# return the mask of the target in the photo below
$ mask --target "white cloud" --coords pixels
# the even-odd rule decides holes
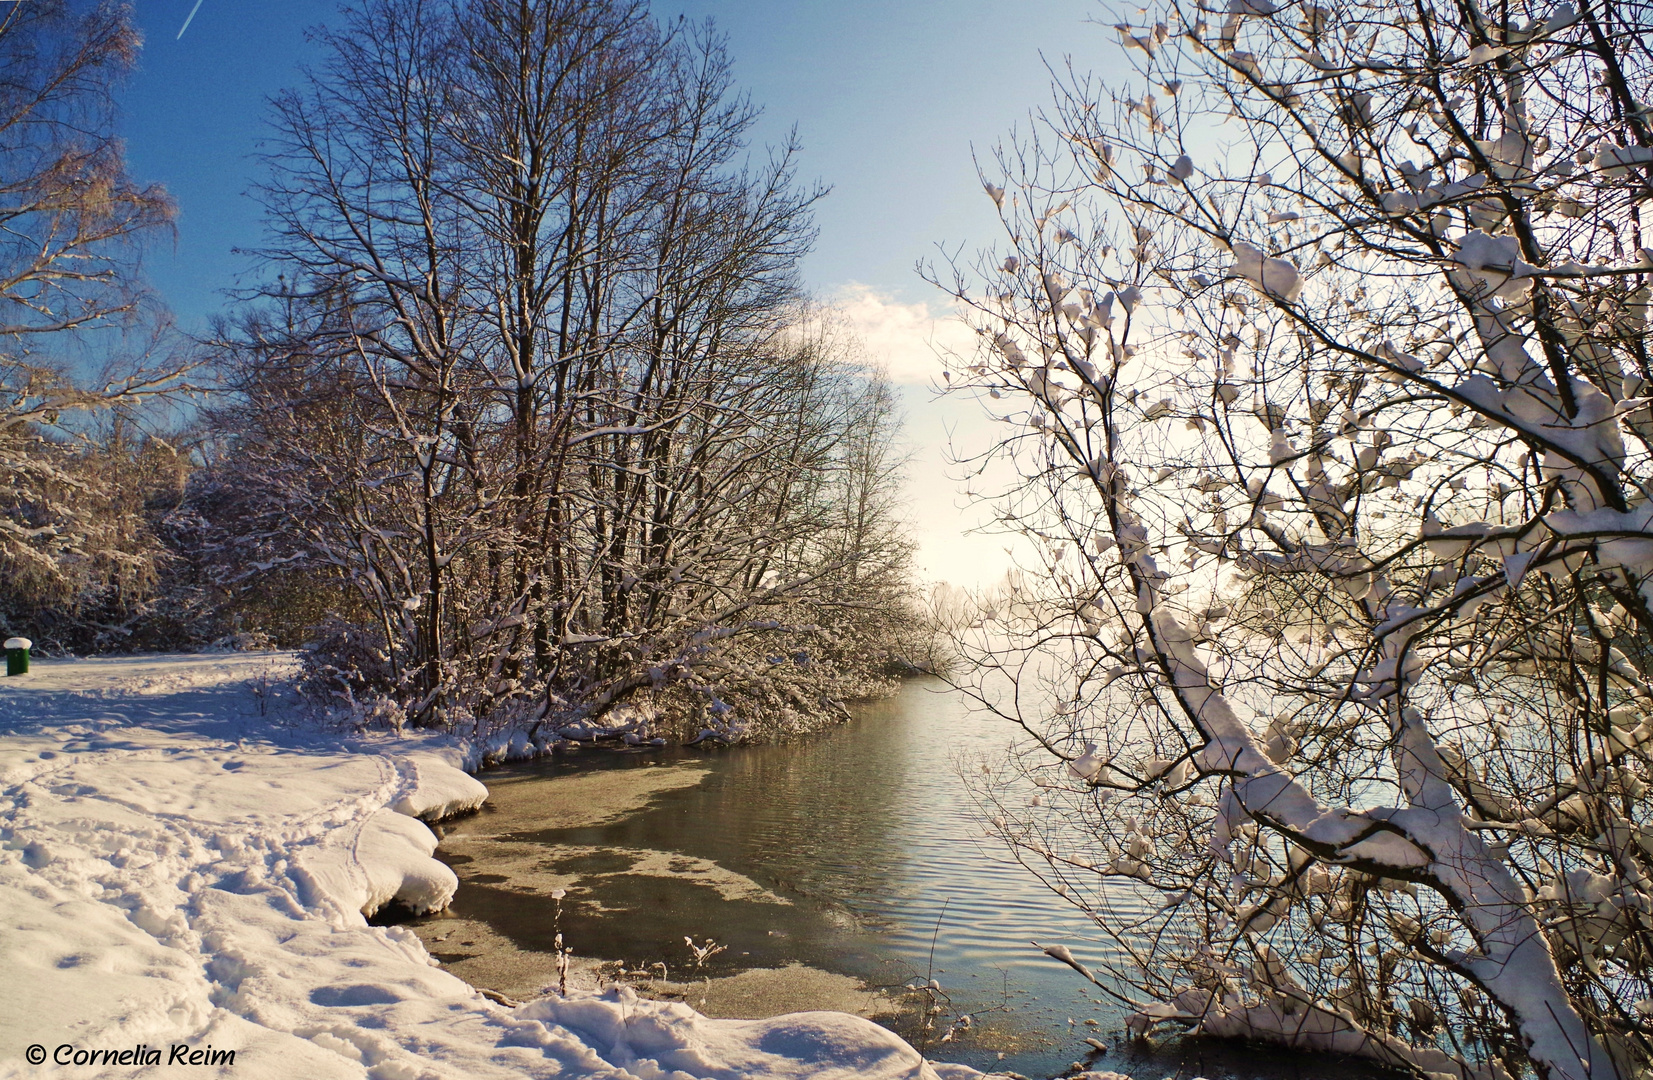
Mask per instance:
[[[901,388],[906,448],[910,451],[904,486],[905,514],[916,542],[915,569],[920,579],[977,588],[994,584],[1014,564],[1005,547],[1021,549],[1021,540],[982,530],[993,519],[990,505],[967,498],[957,476],[973,469],[954,462],[980,454],[1004,435],[972,393],[940,394],[950,357],[972,357],[978,336],[954,314],[954,306],[945,301],[905,303],[866,284],[852,283],[837,290],[830,300],[865,348],[868,361],[885,364],[891,381]]]
[[[866,348],[869,359],[885,365],[892,382],[917,385],[941,385],[945,358],[950,354],[968,357],[976,347],[976,334],[944,305],[933,306],[927,302],[903,303],[867,285],[852,282],[838,290],[833,302],[845,315]]]

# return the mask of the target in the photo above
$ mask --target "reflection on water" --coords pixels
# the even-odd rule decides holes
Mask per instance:
[[[974,820],[955,763],[974,754],[997,754],[1012,738],[1006,725],[972,717],[962,699],[933,680],[916,680],[893,698],[857,707],[855,722],[799,744],[715,751],[684,749],[618,754],[598,751],[490,771],[491,809],[452,826],[438,851],[462,878],[451,916],[483,923],[520,949],[549,953],[558,925],[575,953],[641,968],[664,962],[674,976],[722,975],[796,962],[890,987],[933,975],[959,1011],[975,1014],[979,1025],[968,1038],[927,1049],[930,1057],[1048,1077],[1081,1060],[1157,1079],[1168,1074],[1290,1078],[1321,1074],[1322,1063],[1246,1055],[1199,1060],[1131,1059],[1119,1049],[1098,1060],[1084,1038],[1105,1038],[1122,1026],[1118,1008],[1087,996],[1088,985],[1028,942],[1065,942],[1082,959],[1104,950],[1094,927],[1007,859]],[[696,970],[684,937],[713,938],[726,948]],[[556,922],[555,889],[567,890]]]

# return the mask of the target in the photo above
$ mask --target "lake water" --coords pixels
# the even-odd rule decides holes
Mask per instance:
[[[961,696],[928,679],[908,681],[896,697],[855,707],[855,721],[803,741],[781,746],[582,753],[489,771],[494,808],[451,825],[438,854],[454,867],[462,883],[451,912],[418,928],[438,959],[462,961],[490,942],[544,968],[559,928],[574,953],[645,970],[662,963],[673,980],[731,976],[745,970],[799,964],[885,988],[933,978],[951,1000],[951,1014],[969,1013],[974,1026],[949,1043],[924,1047],[930,1057],[1043,1078],[1080,1062],[1154,1080],[1170,1075],[1282,1080],[1325,1076],[1327,1061],[1207,1044],[1147,1051],[1122,1044],[1120,1009],[1085,992],[1094,988],[1029,943],[1066,943],[1081,960],[1105,949],[1093,925],[1008,859],[976,819],[957,764],[976,755],[1001,755],[1014,735],[1005,723],[973,717]],[[905,1010],[883,1020],[916,1043],[923,1038],[911,994]],[[697,967],[684,937],[724,947]],[[1086,1036],[1110,1044],[1104,1055],[1085,1042]],[[558,911],[552,888],[567,890]]]

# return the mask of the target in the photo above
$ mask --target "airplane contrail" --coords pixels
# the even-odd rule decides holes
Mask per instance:
[[[178,33],[176,40],[180,39],[192,21],[201,6],[203,0],[197,0]]]

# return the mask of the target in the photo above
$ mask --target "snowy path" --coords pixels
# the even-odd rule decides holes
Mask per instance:
[[[0,1076],[217,1076],[287,1080],[530,1077],[659,1078],[944,1078],[976,1075],[957,1066],[931,1066],[884,1028],[840,1013],[806,1013],[760,1021],[709,1021],[681,1005],[639,1000],[628,990],[506,1009],[435,966],[411,931],[368,926],[361,913],[396,897],[416,907],[441,907],[457,885],[451,871],[431,857],[436,838],[415,815],[433,818],[479,804],[487,791],[453,765],[458,755],[399,743],[347,746],[279,726],[261,712],[260,679],[281,674],[289,659],[271,653],[37,663],[30,676],[0,680],[0,975],[7,1007],[0,1010]],[[104,1052],[96,1063],[75,1064],[76,1053]],[[235,1055],[211,1065],[193,1052]],[[29,1063],[35,1046],[46,1052],[43,1066]]]

